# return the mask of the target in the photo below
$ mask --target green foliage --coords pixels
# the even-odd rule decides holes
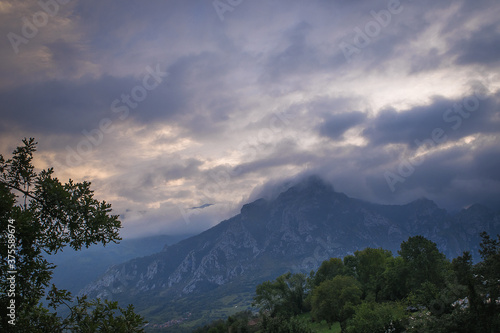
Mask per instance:
[[[408,289],[414,291],[419,289],[424,282],[429,282],[435,285],[439,288],[444,286],[445,282],[447,263],[448,263],[444,254],[440,253],[435,243],[421,236],[413,236],[401,244],[401,248],[398,252],[404,261],[408,270],[407,285]]]
[[[352,276],[356,278],[358,277],[357,269],[358,263],[359,258],[355,256],[351,255],[346,255],[343,260],[345,273],[344,275]]]
[[[264,316],[262,323],[262,329],[267,333],[312,333],[312,331],[307,324],[295,317],[286,317],[282,316],[274,317]]]
[[[308,292],[319,286],[323,281],[330,280],[339,275],[350,275],[346,273],[346,268],[340,258],[330,258],[330,259],[322,262],[322,263],[316,272],[311,271],[310,276],[307,280],[307,286]],[[304,309],[310,312],[311,308],[311,302],[312,294],[313,293],[309,292],[304,301]]]
[[[325,322],[327,321],[323,321],[321,322],[308,322],[308,326],[310,327],[313,332],[320,333],[341,333],[342,331],[339,321],[331,325]]]
[[[3,258],[13,258],[9,261],[3,259],[0,265],[0,331],[37,332],[58,332],[68,329],[78,332],[94,332],[98,329],[86,328],[91,317],[102,332],[107,326],[109,332],[139,332],[144,320],[133,313],[133,308],[121,309],[114,303],[96,301],[88,302],[84,299],[79,299],[77,305],[71,308],[71,315],[67,318],[61,318],[39,305],[49,284],[54,266],[44,258],[44,254],[53,254],[67,246],[76,250],[98,243],[105,244],[120,241],[118,231],[122,227],[117,215],[111,215],[111,205],[94,199],[89,182],[75,183],[70,180],[65,185],[53,176],[53,168],[36,172],[32,162],[37,143],[32,139],[23,139],[23,145],[14,150],[12,158],[6,160],[0,154],[0,252]],[[69,293],[54,287],[47,297],[55,311],[59,306],[67,304],[72,297]],[[15,303],[15,325],[9,324],[9,317],[4,313],[10,303]],[[15,280],[15,292],[10,292],[9,278]]]
[[[337,258],[330,258],[329,260],[325,260],[320,266],[316,272],[316,273],[312,275],[311,279],[311,283],[310,283],[313,288],[319,286],[323,281],[327,280],[332,279],[338,275],[345,275],[345,270],[344,265],[341,259]]]
[[[491,239],[489,235],[485,233],[481,233],[482,241],[480,245],[480,254],[483,260],[482,262],[478,264],[476,271],[482,278],[484,282],[483,285],[485,289],[484,291],[488,293],[492,299],[498,299],[500,295],[500,235],[497,235],[497,239]]]
[[[254,305],[260,308],[261,327],[263,332],[307,332],[316,324],[315,328],[326,322],[331,329],[333,323],[340,322],[341,330],[347,332],[476,332],[500,332],[500,305],[494,300],[500,300],[500,235],[496,241],[483,232],[480,246],[483,262],[473,265],[471,254],[467,252],[450,263],[437,248],[436,244],[420,236],[412,237],[401,244],[400,256],[394,257],[386,250],[368,248],[340,259],[332,258],[322,263],[316,272],[312,272],[306,282],[303,275],[284,274],[273,281],[267,281],[257,287]],[[229,327],[218,324],[212,327],[213,332],[226,332]],[[304,321],[304,316],[311,317],[315,324]],[[296,316],[309,308],[310,314]]]
[[[386,300],[393,301],[402,299],[408,295],[408,290],[406,281],[408,280],[408,270],[403,259],[400,257],[393,258],[387,258],[385,271],[382,274],[382,284],[380,292],[378,296],[378,300]]]
[[[361,303],[361,299],[362,293],[359,282],[354,278],[350,276],[343,276],[339,275],[331,280],[326,280],[314,289],[312,297],[312,309],[311,313],[314,320],[318,321],[325,320],[330,324],[339,321],[342,323],[353,315],[354,311],[354,306]]]
[[[114,302],[106,300],[103,302],[99,299],[87,301],[86,295],[82,297],[77,297],[76,305],[70,307],[71,313],[69,317],[62,319],[61,323],[55,323],[54,331],[59,325],[64,330],[68,330],[72,332],[106,332],[110,333],[117,332],[125,332],[129,333],[136,332],[145,332],[142,328],[144,321],[142,317],[134,313],[134,308],[131,304],[125,309],[118,306],[118,302]],[[59,291],[53,286],[48,298],[51,301],[50,306],[55,309],[61,304],[66,304],[65,301],[69,301],[71,295],[65,291]]]
[[[500,245],[500,241],[492,241],[487,234],[481,233],[482,240],[480,253],[484,261],[473,266],[471,253],[466,252],[461,256],[453,260],[451,265],[455,275],[453,283],[448,283],[438,298],[441,306],[441,311],[436,311],[431,306],[430,311],[424,311],[411,316],[407,332],[463,332],[472,333],[486,332],[491,333],[500,331],[500,304],[495,300],[499,300],[499,288],[498,273],[495,269],[498,265]]]
[[[392,258],[392,254],[389,250],[379,249],[367,248],[361,251],[356,251],[354,255],[357,259],[356,264],[357,279],[362,285],[365,296],[375,300],[377,295],[382,288],[382,275],[386,268],[386,261]]]
[[[497,239],[491,239],[489,235],[485,233],[481,233],[482,242],[480,244],[480,254],[483,261],[471,268],[468,256],[461,260],[462,265],[454,266],[458,269],[457,275],[465,272],[467,279],[464,281],[469,283],[468,293],[471,314],[479,320],[476,326],[478,332],[480,328],[484,332],[496,332],[500,331],[500,241],[500,235],[497,235]]]
[[[265,313],[272,317],[281,316],[290,317],[302,313],[303,309],[303,303],[305,295],[306,278],[304,274],[295,274],[287,273],[280,276],[274,281],[267,281],[257,286],[253,306],[257,306]]]
[[[347,332],[350,333],[374,333],[397,332],[403,332],[405,329],[407,315],[403,306],[397,303],[386,303],[364,302],[356,307],[354,316],[348,321]]]
[[[213,322],[212,323],[196,329],[192,332],[197,333],[224,333],[228,332],[249,333],[256,332],[258,329],[258,325],[254,324],[251,325],[250,322],[256,318],[250,311],[242,311],[228,317],[226,321],[222,320],[218,320]]]
[[[473,328],[477,323],[477,318],[472,317],[468,311],[461,310],[448,313],[438,317],[431,314],[431,312],[425,310],[413,314],[409,317],[406,332],[411,333],[429,332],[442,333],[447,333],[452,332],[461,333],[488,332],[486,331],[478,331]]]

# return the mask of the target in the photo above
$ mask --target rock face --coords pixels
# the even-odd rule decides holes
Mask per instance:
[[[169,299],[173,299],[212,290],[229,283],[255,284],[268,279],[272,279],[288,271],[308,273],[319,266],[323,260],[333,257],[342,257],[368,247],[381,247],[392,251],[396,254],[401,242],[407,240],[409,236],[421,235],[437,243],[440,250],[452,259],[467,250],[476,255],[481,231],[486,231],[492,235],[500,232],[500,215],[481,205],[474,205],[454,215],[450,215],[430,200],[422,199],[403,205],[377,205],[350,198],[344,194],[335,192],[332,187],[316,177],[311,177],[282,193],[276,198],[269,201],[261,199],[243,206],[240,214],[198,235],[164,248],[162,252],[146,257],[134,259],[123,264],[111,267],[101,278],[86,287],[81,293],[99,297],[112,298],[119,295],[159,295]]]

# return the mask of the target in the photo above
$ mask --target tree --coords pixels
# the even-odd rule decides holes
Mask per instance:
[[[387,262],[392,256],[391,251],[381,249],[367,248],[361,251],[356,251],[354,255],[357,259],[356,263],[357,263],[356,269],[358,281],[361,283],[363,290],[366,296],[375,301],[377,296],[382,287],[382,275],[386,268]]]
[[[424,282],[429,282],[440,288],[444,287],[448,262],[444,254],[440,253],[435,243],[421,236],[414,236],[403,242],[398,252],[406,264],[408,271],[408,289],[411,291],[415,291],[419,289]]]
[[[406,282],[408,278],[408,271],[404,261],[401,257],[387,258],[386,268],[382,275],[383,282],[379,297],[380,300],[387,300],[394,301],[403,299],[408,293]]]
[[[121,225],[117,215],[111,215],[111,204],[94,199],[89,182],[76,183],[71,180],[63,184],[55,177],[53,168],[36,172],[32,162],[37,143],[33,138],[23,140],[23,145],[14,150],[12,158],[6,160],[0,154],[0,252],[3,259],[0,265],[0,306],[1,310],[0,329],[3,332],[7,330],[25,332],[59,332],[69,329],[84,332],[96,332],[93,328],[82,329],[83,325],[91,319],[103,331],[124,332],[138,332],[145,321],[135,314],[131,305],[126,309],[119,308],[116,303],[96,301],[88,301],[84,298],[78,299],[76,306],[70,306],[69,302],[72,298],[70,293],[52,286],[52,290],[46,295],[54,265],[44,258],[44,254],[53,255],[67,246],[76,250],[98,243],[118,242]],[[39,303],[45,295],[49,301],[49,306],[55,310],[60,306],[68,306],[72,312],[68,318],[57,317],[57,312],[50,312]],[[10,306],[8,316],[3,312]]]
[[[354,311],[354,306],[361,303],[362,292],[358,281],[354,278],[350,276],[345,276],[339,275],[332,279],[323,282],[313,290],[312,302],[312,318],[317,321],[326,320],[330,325],[338,321],[341,323],[341,327],[345,328],[345,321],[353,315]]]
[[[303,309],[303,303],[305,296],[305,291],[306,279],[304,274],[292,274],[289,272],[280,276],[273,281],[267,281],[257,286],[253,306],[258,306],[262,312],[267,314],[272,317],[281,316],[288,318],[296,315],[302,313]]]
[[[480,302],[479,300],[471,304],[470,309],[473,315],[477,316],[480,322],[481,326],[478,325],[478,332],[480,328],[484,332],[496,332],[500,331],[500,244],[500,235],[497,235],[497,239],[492,239],[485,231],[480,234],[482,239],[479,252],[483,261],[477,264],[473,271],[476,284],[475,285],[480,294]]]
[[[261,325],[264,332],[269,333],[312,333],[313,331],[309,328],[307,324],[295,317],[291,318],[286,318],[281,316],[272,318],[265,316],[263,318],[262,325]]]
[[[348,320],[347,333],[374,333],[397,332],[403,332],[405,329],[407,315],[403,306],[396,303],[386,303],[364,302],[362,304],[358,305],[352,318]]]
[[[240,312],[228,317],[226,321],[219,319],[213,322],[202,327],[197,328],[192,332],[197,333],[225,333],[230,332],[247,333],[256,332],[258,328],[256,324],[252,325],[248,324],[251,320],[255,320],[256,318],[251,311],[248,310]]]
[[[491,239],[489,235],[485,232],[480,234],[482,239],[480,246],[480,254],[483,260],[477,267],[477,273],[481,275],[486,283],[487,292],[492,298],[496,299],[500,297],[500,235],[497,235],[497,239]]]
[[[358,274],[357,269],[359,258],[353,255],[348,255],[343,258],[344,269],[345,273],[344,275],[351,276],[358,278]]]
[[[454,274],[454,283],[449,283],[441,293],[446,296],[442,298],[446,311],[425,315],[420,315],[413,317],[408,328],[407,332],[454,332],[462,333],[489,332],[500,332],[500,318],[499,289],[500,283],[498,278],[500,274],[498,270],[500,261],[500,237],[496,240],[490,238],[486,233],[481,233],[482,241],[480,245],[480,253],[483,261],[474,266],[470,252],[464,252],[462,256],[453,259],[451,264]]]
[[[323,261],[318,269],[311,279],[311,286],[314,287],[319,286],[320,283],[326,280],[332,279],[338,275],[345,275],[344,272],[345,272],[344,265],[341,259],[337,258],[331,258],[328,260]]]

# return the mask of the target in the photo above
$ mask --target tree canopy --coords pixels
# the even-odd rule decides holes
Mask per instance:
[[[361,303],[362,290],[359,283],[354,277],[338,275],[332,279],[322,282],[318,287],[314,289],[312,297],[312,317],[316,320],[326,320],[330,325],[338,321],[342,324],[353,315],[355,306]]]
[[[435,243],[421,236],[410,237],[402,243],[397,257],[392,256],[391,252],[383,249],[366,248],[343,258],[331,258],[323,262],[316,271],[311,273],[306,282],[306,288],[300,294],[304,298],[302,303],[296,298],[290,298],[286,281],[295,275],[288,273],[273,281],[267,281],[257,287],[256,299],[261,300],[255,304],[266,311],[262,311],[264,323],[272,323],[285,331],[289,328],[280,324],[294,317],[298,312],[291,309],[297,309],[296,304],[303,304],[303,311],[309,311],[313,321],[319,322],[323,320],[330,324],[339,321],[343,332],[484,332],[500,332],[500,234],[496,240],[485,233],[481,233],[480,251],[482,262],[474,264],[470,252],[465,252],[451,262],[441,253]]]
[[[144,322],[143,318],[135,314],[131,305],[126,309],[118,307],[117,303],[97,300],[89,301],[84,297],[76,299],[76,305],[70,305],[73,298],[69,292],[57,289],[53,284],[51,290],[47,293],[54,267],[46,258],[68,246],[76,250],[98,243],[104,244],[120,241],[119,232],[121,224],[117,216],[111,214],[111,204],[96,200],[88,182],[77,183],[71,180],[63,184],[55,177],[53,168],[38,171],[32,163],[37,144],[34,139],[23,139],[23,145],[14,150],[11,158],[6,159],[0,154],[0,252],[3,259],[0,265],[0,306],[1,310],[0,331],[37,332],[61,332],[67,330],[83,332],[139,332]],[[72,314],[63,319],[57,315],[57,309],[61,306],[67,306]],[[44,307],[41,303],[44,296],[53,312]]]

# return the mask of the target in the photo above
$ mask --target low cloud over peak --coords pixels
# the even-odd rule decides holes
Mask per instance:
[[[336,190],[356,198],[383,203],[405,203],[424,196],[435,201],[441,208],[456,209],[478,202],[499,207],[500,136],[499,5],[495,0],[449,2],[417,1],[262,1],[224,2],[228,7],[222,12],[211,3],[186,0],[137,2],[133,1],[71,1],[48,10],[36,2],[0,1],[0,28],[4,37],[0,51],[1,153],[6,157],[23,138],[35,136],[40,143],[37,162],[42,166],[54,166],[60,179],[91,180],[98,196],[112,203],[116,213],[122,215],[126,234],[181,233],[201,231],[238,212],[241,206],[275,184],[315,174],[335,185]]]

